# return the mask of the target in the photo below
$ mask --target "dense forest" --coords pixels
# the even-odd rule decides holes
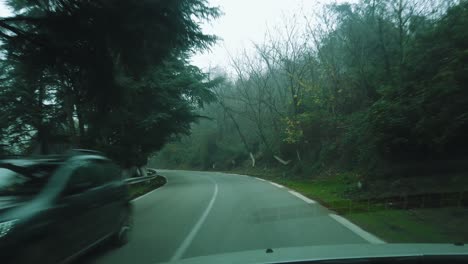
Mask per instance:
[[[153,158],[153,164],[158,167],[227,170],[252,167],[261,168],[286,168],[294,175],[310,175],[332,169],[358,171],[366,175],[380,175],[388,177],[400,177],[417,174],[423,175],[467,169],[468,119],[468,1],[424,0],[362,0],[355,4],[334,4],[325,6],[320,10],[313,10],[302,17],[298,14],[266,32],[264,43],[254,43],[254,53],[249,50],[231,59],[231,69],[211,68],[209,79],[225,81],[213,88],[217,100],[199,111],[200,121],[192,127],[192,136],[181,137],[169,144]]]
[[[206,0],[152,1],[98,0],[9,0],[5,3],[11,8],[12,16],[0,18],[0,139],[2,155],[33,154],[50,154],[59,153],[71,148],[87,148],[102,151],[125,167],[145,165],[149,155],[158,150],[174,135],[190,133],[190,123],[197,119],[196,109],[215,99],[212,89],[218,83],[187,61],[196,52],[209,48],[217,40],[216,36],[204,34],[199,23],[213,19],[220,15],[219,10],[208,5]]]
[[[197,52],[208,49],[217,41],[217,37],[203,33],[201,23],[214,19],[221,14],[220,10],[209,6],[206,0],[148,1],[8,0],[13,16],[0,18],[0,134],[1,154],[49,154],[72,147],[97,149],[105,153],[125,167],[145,165],[151,155],[156,166],[161,167],[227,170],[250,167],[261,168],[286,168],[295,175],[307,175],[332,169],[361,171],[365,174],[396,175],[466,169],[468,134],[468,0],[364,0],[351,4],[331,4],[316,10],[303,10],[266,32],[264,41],[231,58],[230,69],[212,68],[207,73],[190,64],[190,57]]]

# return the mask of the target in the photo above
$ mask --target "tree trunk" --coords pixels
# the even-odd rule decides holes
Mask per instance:
[[[249,154],[252,161],[252,167],[256,166],[255,165],[255,159],[249,146],[243,133],[242,132],[238,123],[235,119],[231,112],[229,110],[224,104],[223,102],[219,101],[220,104],[225,112],[229,117],[232,121],[241,140],[245,148],[245,149]]]
[[[45,90],[43,86],[39,84],[39,90],[37,102],[38,106],[38,116],[37,114],[38,119],[36,120],[37,124],[36,126],[37,130],[37,139],[39,146],[39,154],[48,154],[49,151],[48,146],[48,130],[43,122],[43,103],[45,96]]]
[[[286,161],[275,155],[273,157],[279,162],[284,165],[288,165],[291,161],[291,160]]]
[[[255,163],[256,161],[254,156],[252,152],[250,152],[249,155],[252,163],[252,167],[255,167]]]
[[[387,50],[385,44],[385,43],[382,25],[382,20],[380,17],[378,20],[378,31],[380,45],[382,50],[385,68],[387,78],[390,78],[391,82],[392,81],[391,67]]]
[[[70,134],[71,144],[76,147],[78,142],[77,141],[76,129],[75,124],[73,117],[74,113],[74,107],[72,95],[71,96],[72,91],[70,90],[69,89],[65,95],[64,102],[64,106],[66,117],[68,129]]]
[[[79,104],[76,104],[75,106],[76,108],[77,118],[78,120],[79,134],[80,142],[85,135],[85,123],[83,115],[81,108]]]

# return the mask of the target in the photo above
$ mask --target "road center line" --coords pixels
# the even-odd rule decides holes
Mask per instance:
[[[295,196],[309,204],[316,204],[316,201],[310,199],[306,197],[301,194],[294,191],[290,191],[288,192]]]
[[[385,244],[385,241],[384,241],[364,230],[359,227],[346,219],[338,215],[334,214],[329,214],[329,216],[338,222],[358,235],[372,244]]]
[[[208,205],[201,216],[188,235],[179,247],[174,254],[171,259],[171,262],[178,261],[176,260],[182,259],[181,258],[195,237],[208,215],[212,208],[218,193],[218,186],[215,182],[215,187],[214,192]]]
[[[275,186],[279,188],[283,188],[285,187],[281,185],[273,182],[268,182]]]

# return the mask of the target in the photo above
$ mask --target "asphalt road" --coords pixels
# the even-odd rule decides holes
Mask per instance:
[[[239,175],[188,171],[159,171],[159,173],[167,178],[168,182],[165,186],[135,200],[134,227],[130,243],[121,248],[109,250],[99,250],[88,256],[84,262],[100,264],[126,264],[130,263],[149,264],[173,261],[191,257],[250,250],[264,250],[272,248],[344,244],[383,243],[379,239],[331,212],[317,203],[289,190],[285,187],[252,177]]]

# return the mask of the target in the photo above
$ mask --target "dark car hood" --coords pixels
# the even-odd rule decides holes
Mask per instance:
[[[204,256],[184,259],[168,263],[194,264],[225,263],[280,263],[299,261],[309,261],[370,258],[382,257],[423,256],[444,256],[459,255],[468,256],[468,246],[457,246],[450,244],[358,244],[356,245],[322,246],[299,247],[289,248],[273,248],[273,253],[266,253],[266,249],[239,252],[216,255]]]
[[[27,196],[0,196],[0,215],[5,212],[18,207],[24,204],[30,200],[31,200],[31,197]]]

